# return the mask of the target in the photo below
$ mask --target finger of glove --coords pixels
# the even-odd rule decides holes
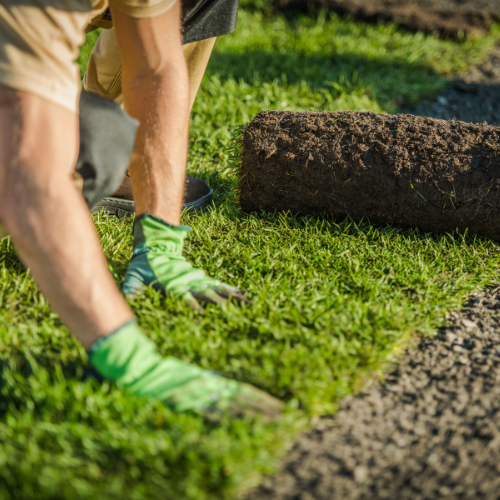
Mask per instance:
[[[183,295],[182,294],[182,298],[188,305],[190,307],[201,314],[204,314],[204,309],[200,304],[200,303],[197,299],[192,293],[190,290],[189,292]]]
[[[245,291],[223,284],[219,284],[218,286],[210,287],[214,290],[221,296],[227,299],[232,299],[236,300],[238,304],[244,303],[251,304],[251,302],[245,295]]]
[[[280,401],[268,395],[264,398],[257,400],[244,395],[238,395],[231,403],[229,408],[230,414],[234,417],[241,417],[253,419],[258,418],[265,422],[277,421],[281,418],[285,405]]]
[[[218,401],[208,410],[212,411],[205,416],[210,420],[215,420],[222,415],[227,414],[233,418],[246,418],[253,419],[258,418],[264,422],[269,422],[279,420],[283,413],[285,406],[283,402],[264,392],[248,384],[240,384],[240,389],[237,394],[228,401]]]
[[[207,304],[227,304],[227,299],[217,293],[216,290],[211,287],[206,287],[203,291],[191,289],[189,290],[192,296],[199,302]]]
[[[142,294],[143,293],[144,293],[147,288],[144,284],[138,287],[129,290],[124,285],[121,290],[122,293],[125,298],[132,298],[130,299],[136,298]]]

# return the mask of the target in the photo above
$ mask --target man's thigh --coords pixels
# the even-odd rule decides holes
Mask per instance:
[[[79,90],[79,70],[74,61],[77,57],[79,48],[84,40],[84,30],[92,14],[92,8],[90,0],[3,0],[0,4],[0,83],[7,86],[36,95],[73,111],[77,110]]]

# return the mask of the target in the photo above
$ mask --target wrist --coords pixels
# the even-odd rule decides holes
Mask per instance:
[[[124,387],[131,384],[144,373],[161,360],[152,342],[143,335],[135,320],[128,322],[113,332],[95,342],[88,351],[89,359],[92,366],[105,378],[116,382],[119,386]]]
[[[148,213],[136,216],[133,229],[133,257],[145,253],[154,252],[158,250],[164,255],[180,256],[182,252],[184,240],[190,232],[190,226],[173,225],[154,215]]]
[[[166,221],[166,220],[151,213],[143,213],[136,216],[134,224],[144,220],[149,220],[154,222],[160,225],[174,230],[183,231],[189,234],[191,227],[186,225],[178,225],[172,224]]]

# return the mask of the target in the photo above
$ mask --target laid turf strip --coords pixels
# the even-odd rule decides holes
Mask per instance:
[[[463,38],[464,36],[475,37],[483,35],[491,27],[492,23],[500,18],[500,0],[348,0],[275,0],[274,7],[275,12],[300,11],[306,12],[312,9],[323,8],[341,15],[348,15],[365,22],[376,23],[382,21],[395,23],[412,32],[422,32],[436,34],[444,38]]]
[[[500,296],[498,288],[476,294],[463,310],[449,315],[450,325],[441,329],[437,337],[421,339],[417,348],[406,353],[400,366],[386,376],[385,383],[379,384],[357,397],[343,401],[335,417],[322,420],[315,430],[300,440],[283,464],[283,473],[266,481],[248,500],[373,500],[486,499],[497,500],[500,496],[500,467],[499,462],[500,430],[500,318]]]
[[[243,210],[288,210],[294,213],[341,216],[348,215],[357,220],[367,217],[372,223],[391,224],[406,227],[415,227],[434,232],[450,232],[457,228],[500,241],[498,218],[500,207],[500,129],[485,124],[479,125],[417,117],[410,115],[390,115],[365,112],[337,112],[331,113],[266,111],[259,114],[248,126],[243,136],[243,155],[241,163],[240,199]]]

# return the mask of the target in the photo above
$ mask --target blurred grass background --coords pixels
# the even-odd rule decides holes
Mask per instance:
[[[191,415],[175,415],[160,404],[124,394],[112,385],[81,381],[87,358],[53,312],[18,259],[9,238],[0,242],[0,498],[45,499],[230,499],[256,484],[263,473],[271,473],[309,418],[335,411],[335,401],[360,388],[367,378],[379,375],[416,334],[433,334],[449,310],[458,309],[469,293],[495,281],[499,260],[498,244],[461,234],[435,235],[393,228],[273,213],[244,214],[237,203],[238,130],[262,109],[309,110],[363,110],[395,112],[402,103],[415,102],[440,90],[452,75],[481,60],[499,39],[498,25],[483,39],[454,42],[405,32],[392,25],[369,26],[327,14],[286,18],[269,14],[264,3],[244,1],[235,33],[218,40],[192,113],[188,173],[205,179],[215,189],[216,206],[208,213],[183,217],[193,227],[185,251],[190,260],[213,276],[247,290],[254,303],[247,307],[208,307],[204,316],[197,315],[175,298],[164,298],[152,291],[130,303],[145,332],[154,340],[160,351],[259,386],[289,403],[285,421],[275,426],[239,421],[212,426]],[[96,215],[95,224],[115,279],[120,286],[131,252],[131,220]],[[91,33],[82,49],[79,61],[82,72],[98,33]]]

